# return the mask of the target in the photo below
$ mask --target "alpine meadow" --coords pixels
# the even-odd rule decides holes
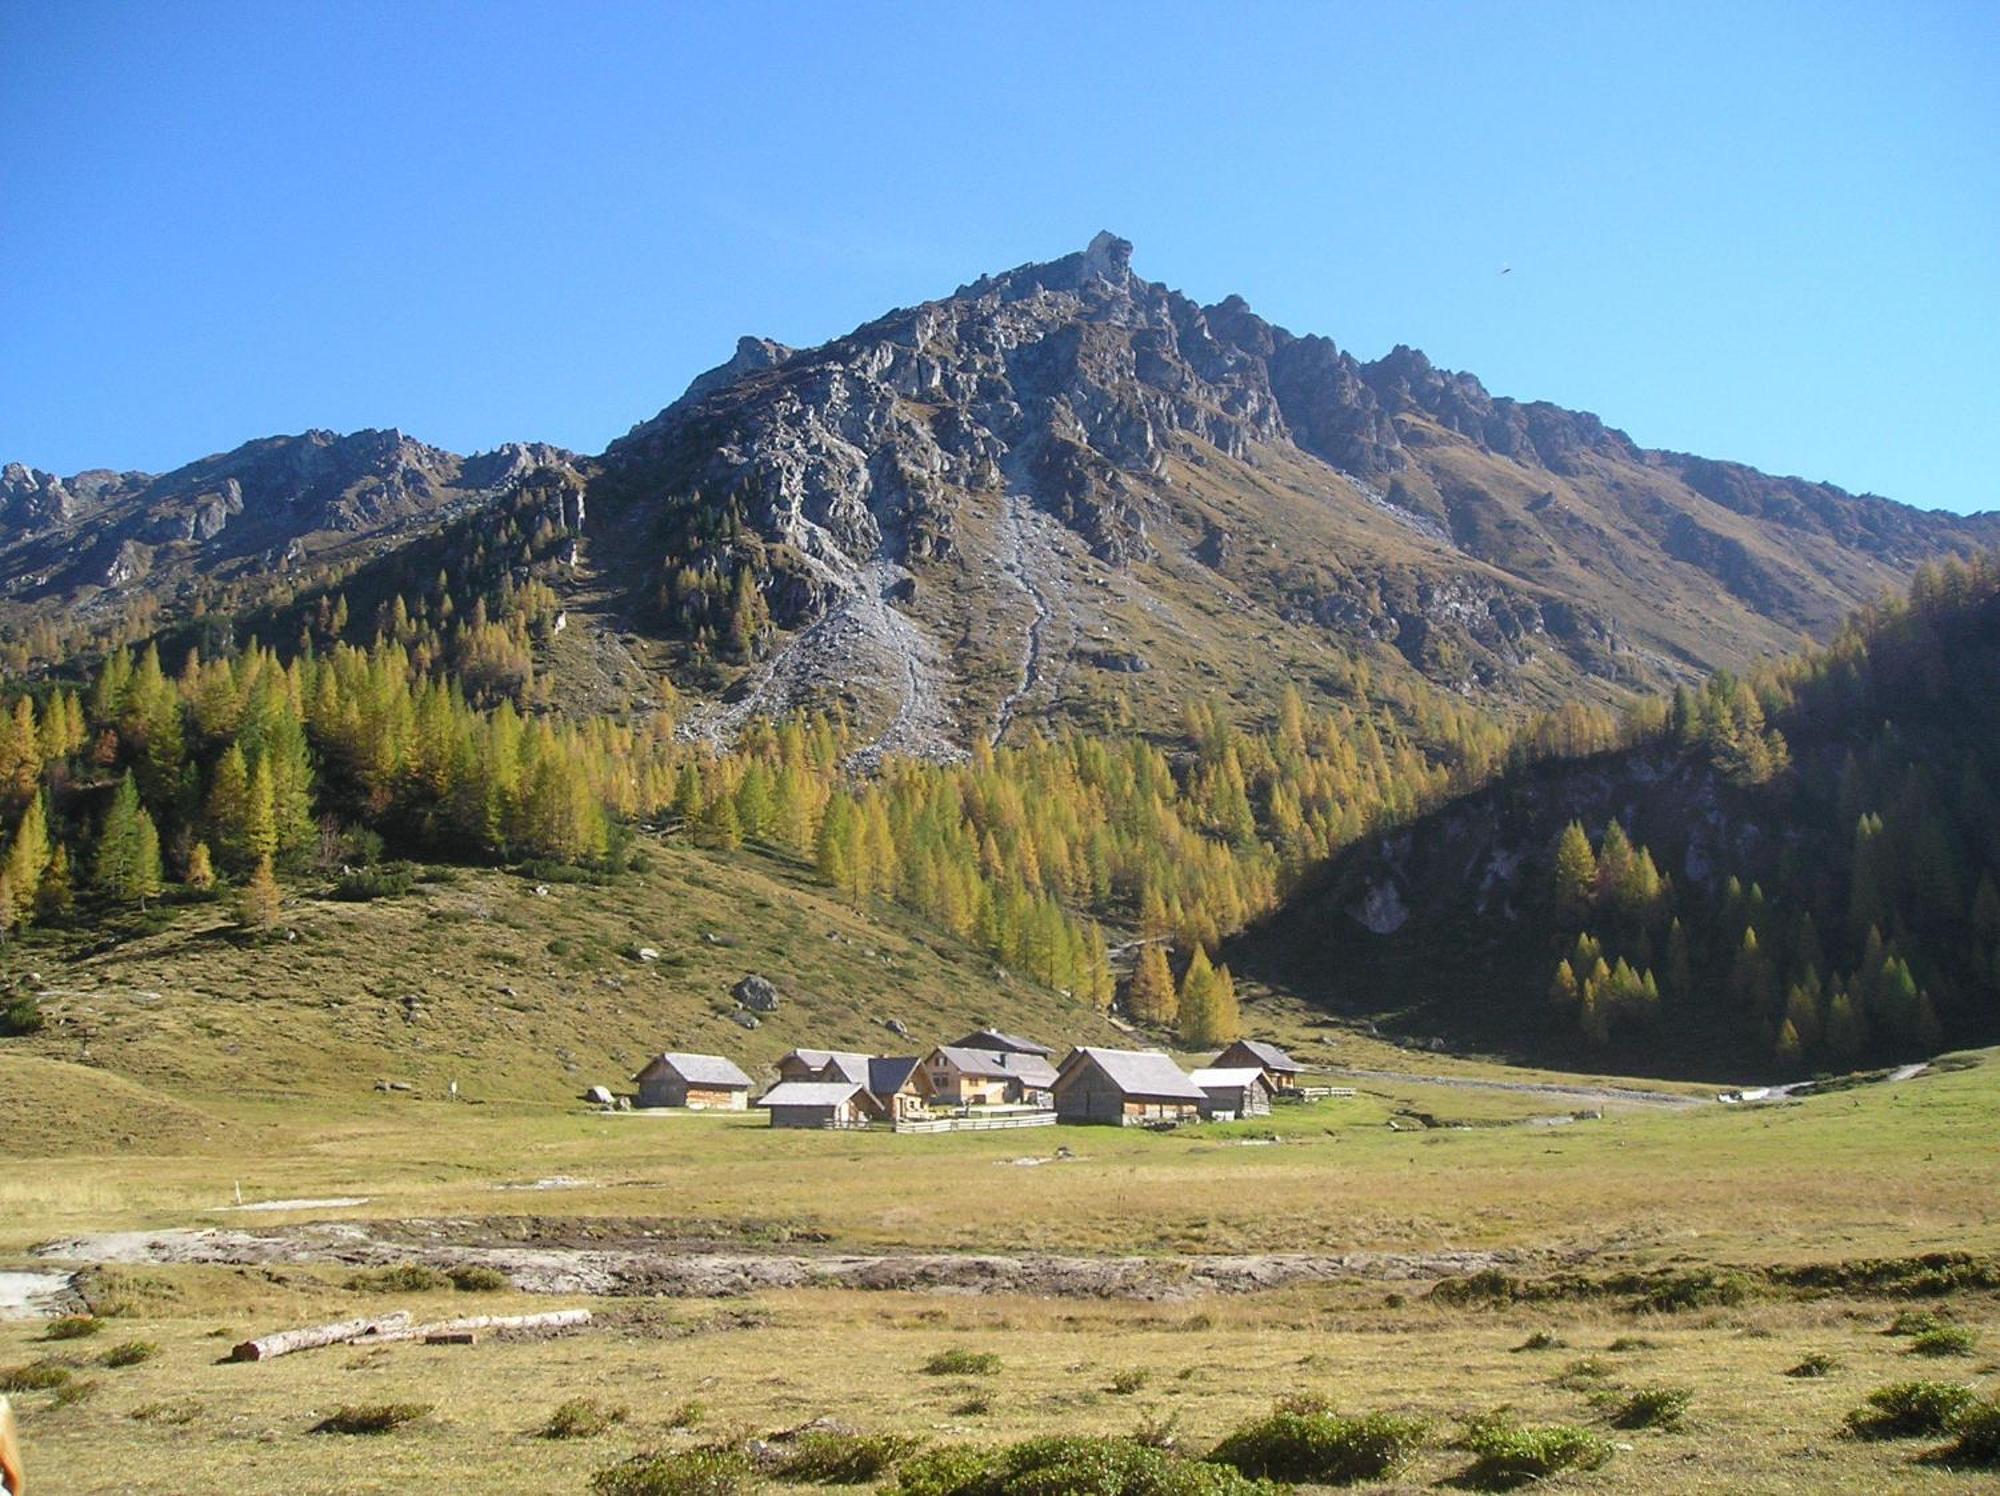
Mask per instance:
[[[1572,15],[1575,54],[1628,30],[1638,137],[1567,62],[1544,100],[1476,88],[1497,140],[1574,142],[1521,163],[1509,250],[1465,293],[1438,268],[1491,193],[1445,146],[1468,126],[1393,101],[1343,57],[1430,58],[1475,86],[1474,34],[1527,83],[1561,50],[1540,19],[1167,10],[1159,22],[1213,72],[1104,20],[981,17],[738,13],[702,6],[546,31],[524,14],[292,17],[331,72],[280,98],[269,17],[138,18],[128,38],[51,10],[0,23],[41,76],[126,66],[227,90],[141,117],[152,82],[66,143],[0,104],[0,161],[62,243],[0,253],[83,334],[95,296],[129,322],[88,402],[51,310],[22,321],[0,438],[128,461],[202,394],[244,441],[172,467],[0,468],[0,1491],[746,1496],[846,1488],[902,1496],[1244,1496],[1295,1491],[1948,1492],[1990,1488],[2000,1461],[2000,515],[1969,491],[1942,510],[1647,444],[1591,413],[1500,393],[1402,343],[1375,357],[1140,273],[1221,245],[1284,311],[1398,300],[1519,372],[1616,339],[1649,293],[1580,279],[1565,317],[1467,313],[1525,290],[1549,239],[1680,232],[1624,169],[1645,161],[1754,181],[1697,80],[1753,56],[1794,84],[1758,17],[1700,22],[1701,58],[1637,22]],[[490,429],[527,354],[568,424],[614,374],[640,398],[577,450],[504,428],[467,453],[378,426],[260,436],[262,399],[375,382],[443,433]],[[164,338],[174,292],[72,194],[122,150],[214,205],[212,266]],[[1938,101],[1897,123],[1833,103],[1827,125],[1911,154],[1993,128],[1937,39],[1984,29],[1933,11],[1872,65],[1938,77]],[[1766,380],[1715,356],[1648,429],[1729,432],[1749,403],[1796,416],[1824,340],[1772,312]],[[940,246],[1017,244],[1019,172],[1164,228],[1158,252],[1072,223],[1072,251],[985,273]],[[671,361],[721,311],[846,326],[891,284],[928,296],[806,347],[750,334],[645,396],[629,341]],[[1177,194],[1108,119],[1085,168],[1033,106],[1113,104],[1171,134]],[[1850,326],[1836,271],[1978,217],[1883,210],[1880,247],[1824,239],[1824,316]],[[1699,212],[1735,235],[1672,314],[1691,318],[1776,230],[1734,190]],[[1991,269],[1964,270],[1961,323],[1933,324],[1885,288],[1875,326],[1951,369]],[[848,87],[885,65],[903,76],[907,117],[861,170]],[[1816,414],[1829,453],[1906,460],[1911,414]],[[1625,389],[1674,351],[1636,336],[1588,370]],[[544,139],[490,115],[569,79]],[[1285,109],[1324,92],[1310,62],[1351,90],[1304,139]],[[1890,157],[1803,138],[1863,185]],[[1223,89],[1254,152],[1213,156]],[[1111,76],[1143,62],[1187,119]],[[1813,213],[1828,182],[1799,164],[1787,211]],[[152,251],[183,266],[192,219],[174,214]],[[945,90],[921,56],[989,65]],[[1854,15],[1809,44],[1862,48]]]

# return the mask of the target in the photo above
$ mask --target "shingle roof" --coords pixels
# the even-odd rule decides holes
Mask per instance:
[[[1202,1101],[1207,1097],[1167,1054],[1155,1051],[1126,1051],[1084,1046],[1075,1050],[1065,1065],[1065,1070],[1082,1058],[1090,1059],[1124,1094],[1148,1098]]]
[[[850,1100],[863,1089],[856,1083],[842,1082],[783,1082],[775,1086],[756,1101],[758,1107],[784,1106],[838,1106]]]
[[[1233,1050],[1240,1050],[1253,1056],[1265,1069],[1296,1074],[1304,1069],[1278,1046],[1260,1041],[1244,1039],[1236,1041],[1225,1054]]]
[[[1045,1088],[1053,1083],[1057,1072],[1048,1060],[1037,1055],[952,1046],[939,1046],[938,1051],[961,1073],[981,1077],[1015,1079],[1030,1087]]]
[[[867,1088],[872,1095],[879,1097],[892,1096],[902,1089],[921,1062],[919,1057],[878,1057],[869,1059]]]
[[[1264,1072],[1256,1067],[1200,1068],[1189,1075],[1190,1081],[1199,1088],[1238,1089],[1263,1082]]]
[[[870,1056],[857,1052],[825,1051],[810,1049],[796,1049],[792,1052],[811,1070],[821,1070],[831,1064],[838,1075],[857,1084],[867,1084]]]
[[[975,1031],[956,1041],[952,1047],[994,1051],[1003,1051],[1053,1059],[1054,1049],[1031,1040],[990,1028],[983,1028]]]
[[[753,1083],[749,1076],[731,1061],[721,1056],[675,1052],[664,1052],[650,1061],[634,1079],[642,1079],[659,1067],[664,1066],[671,1069],[690,1084],[718,1086],[733,1089],[749,1089]]]

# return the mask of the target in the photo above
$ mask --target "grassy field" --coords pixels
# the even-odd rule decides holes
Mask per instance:
[[[1559,1477],[1556,1489],[1820,1491],[1969,1488],[1977,1478],[1915,1461],[1931,1442],[1842,1438],[1842,1416],[1881,1383],[1933,1375],[1995,1393],[2000,1329],[2000,1054],[1955,1056],[1919,1077],[1749,1108],[1713,1104],[1713,1088],[1628,1082],[1693,1104],[1611,1099],[1601,1077],[1550,1075],[1392,1047],[1268,993],[1249,993],[1250,1023],[1319,1065],[1355,1069],[1356,1096],[1281,1109],[1270,1119],[1157,1134],[1074,1128],[948,1136],[773,1133],[754,1116],[601,1115],[572,1098],[664,1046],[725,1049],[757,1071],[795,1042],[909,1048],[988,1019],[1058,1040],[1130,1041],[1104,1021],[883,910],[852,910],[777,863],[666,852],[646,876],[604,890],[471,872],[374,905],[295,900],[285,917],[297,940],[240,944],[207,905],[173,910],[115,943],[14,945],[12,974],[38,973],[52,1022],[40,1035],[0,1043],[0,1270],[50,1267],[31,1248],[60,1236],[207,1226],[273,1237],[269,1260],[90,1268],[74,1287],[104,1325],[87,1339],[49,1340],[46,1321],[0,1322],[0,1370],[49,1362],[74,1385],[16,1393],[41,1490],[112,1492],[586,1491],[591,1473],[635,1451],[770,1434],[818,1418],[945,1442],[1166,1428],[1192,1454],[1286,1395],[1425,1417],[1432,1428],[1409,1470],[1375,1490],[1419,1490],[1463,1473],[1455,1420],[1499,1410],[1593,1429],[1619,1446],[1602,1470]],[[353,1265],[295,1251],[300,1226],[334,1220],[436,1266],[534,1247],[556,1257],[638,1241],[662,1256],[976,1253],[1148,1258],[1150,1300],[1066,1291],[914,1292],[805,1286],[719,1298],[356,1289]],[[258,1365],[218,1364],[235,1338],[394,1305],[426,1318],[575,1304],[597,1313],[588,1330],[546,1340],[325,1349]],[[1298,1253],[1351,1257],[1331,1279],[1239,1294],[1195,1292],[1186,1258],[1295,1259]],[[1883,1330],[1915,1301],[1973,1330],[1969,1354],[1932,1360]],[[378,1438],[309,1432],[339,1405],[429,1404],[414,1423]],[[1615,1427],[1624,1397],[1654,1384],[1692,1393],[1680,1432]],[[539,1437],[557,1404],[577,1396],[625,1407],[627,1417],[592,1439]],[[728,986],[750,969],[779,981],[782,1008],[754,1033],[729,1020]],[[1933,1298],[1868,1260],[1968,1253]],[[992,1376],[927,1375],[928,1357],[959,1346],[1002,1358]],[[1503,1273],[1486,1297],[1432,1298],[1434,1284],[1484,1263]],[[355,1198],[360,1204],[237,1213],[244,1203]],[[134,1365],[102,1364],[128,1340],[159,1347]],[[1813,1353],[1835,1359],[1823,1378],[1782,1375]]]

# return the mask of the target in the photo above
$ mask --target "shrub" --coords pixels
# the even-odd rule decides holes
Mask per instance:
[[[1839,1361],[1827,1353],[1815,1352],[1807,1355],[1785,1372],[1786,1376],[1805,1379],[1823,1378],[1839,1367]]]
[[[72,1374],[69,1369],[48,1359],[43,1359],[29,1364],[0,1369],[0,1393],[22,1393],[57,1389],[71,1379]]]
[[[1950,1326],[1952,1322],[1949,1317],[1932,1310],[1905,1310],[1898,1313],[1884,1333],[1891,1336],[1916,1336]]]
[[[921,1439],[899,1434],[855,1434],[815,1430],[789,1441],[770,1471],[787,1481],[850,1485],[859,1484],[886,1476],[921,1446]]]
[[[928,1359],[921,1370],[930,1375],[995,1375],[1001,1369],[1001,1359],[996,1353],[976,1352],[961,1347],[941,1351]]]
[[[67,1407],[80,1403],[96,1395],[102,1384],[93,1380],[69,1379],[54,1390],[53,1407]]]
[[[478,1264],[463,1264],[449,1269],[447,1275],[453,1288],[463,1292],[486,1292],[503,1290],[511,1287],[511,1281],[506,1274],[492,1267]]]
[[[1632,1393],[1613,1416],[1613,1423],[1618,1427],[1627,1429],[1648,1428],[1674,1430],[1682,1427],[1682,1419],[1693,1398],[1692,1388],[1657,1385],[1639,1389]]]
[[[363,1271],[349,1276],[344,1285],[349,1291],[366,1292],[427,1292],[443,1290],[452,1286],[452,1280],[443,1271],[420,1264],[407,1263]]]
[[[34,994],[20,994],[0,1003],[0,1037],[25,1037],[37,1033],[44,1027],[46,1019],[41,1010],[39,999]]]
[[[748,1457],[740,1451],[722,1446],[685,1451],[641,1453],[619,1464],[597,1472],[590,1483],[594,1496],[740,1496],[757,1488]]]
[[[1555,1385],[1568,1390],[1586,1390],[1607,1379],[1611,1373],[1611,1366],[1596,1357],[1585,1357],[1570,1362],[1555,1380]]]
[[[365,1435],[385,1434],[424,1417],[431,1411],[433,1405],[418,1403],[389,1403],[368,1405],[342,1405],[309,1431],[318,1434]]]
[[[1658,1348],[1658,1342],[1639,1336],[1619,1336],[1610,1342],[1606,1350],[1612,1353],[1620,1353]]]
[[[109,1348],[100,1359],[103,1366],[114,1369],[134,1366],[151,1359],[159,1353],[160,1348],[156,1343],[139,1340],[130,1340]]]
[[[1930,1380],[1916,1380],[1887,1385],[1869,1394],[1866,1407],[1849,1412],[1845,1421],[1854,1436],[1866,1439],[1882,1439],[1940,1434],[1949,1431],[1959,1416],[1978,1403],[1974,1392],[1964,1385]]]
[[[1909,1349],[1911,1353],[1928,1356],[1968,1356],[1972,1354],[1978,1339],[1976,1332],[1966,1327],[1951,1325],[1942,1325],[1925,1331],[1913,1337]]]
[[[1333,1484],[1380,1479],[1402,1468],[1420,1445],[1429,1427],[1423,1420],[1381,1413],[1350,1417],[1327,1410],[1303,1412],[1280,1410],[1231,1432],[1207,1457],[1251,1477]]]
[[[999,1449],[949,1446],[916,1455],[902,1466],[897,1486],[885,1488],[896,1496],[1146,1496],[1266,1496],[1277,1489],[1225,1466],[1183,1460],[1128,1439],[1078,1436],[1035,1439]]]
[[[1738,1305],[1749,1297],[1754,1286],[1749,1278],[1739,1273],[1700,1269],[1667,1275],[1647,1291],[1643,1298],[1643,1306],[1659,1312],[1672,1313],[1701,1308]]]
[[[961,1416],[983,1415],[991,1411],[993,1404],[992,1395],[980,1391],[965,1398],[950,1408],[953,1414]]]
[[[1151,1378],[1151,1370],[1144,1368],[1130,1368],[1117,1373],[1112,1377],[1107,1390],[1118,1395],[1127,1395],[1138,1392],[1146,1386]]]
[[[588,1398],[579,1397],[566,1400],[557,1406],[540,1432],[543,1438],[558,1439],[594,1437],[625,1421],[629,1411],[621,1406],[610,1406]]]
[[[197,1400],[188,1399],[176,1402],[167,1401],[147,1403],[132,1409],[128,1416],[135,1420],[179,1427],[191,1423],[201,1415],[204,1405]]]
[[[103,1328],[103,1320],[88,1314],[73,1314],[60,1317],[50,1322],[42,1338],[48,1341],[63,1341],[88,1337],[99,1333]]]
[[[1942,1464],[1988,1468],[2000,1466],[2000,1399],[1991,1399],[1974,1405],[1959,1414],[1952,1426],[1957,1435],[1956,1441],[1938,1452],[1935,1458]]]
[[[1517,1353],[1563,1348],[1567,1343],[1549,1331],[1535,1331],[1522,1344],[1514,1348]]]
[[[699,1425],[706,1416],[707,1410],[705,1404],[695,1399],[689,1399],[681,1403],[669,1412],[665,1421],[666,1427],[675,1430],[691,1429]]]
[[[340,901],[361,902],[407,894],[415,882],[415,874],[407,865],[396,864],[379,867],[360,868],[345,873],[337,879],[331,891],[332,897]]]
[[[1463,1483],[1479,1490],[1506,1490],[1566,1470],[1595,1470],[1607,1462],[1613,1453],[1610,1443],[1594,1433],[1569,1425],[1520,1426],[1501,1415],[1470,1422],[1460,1443],[1475,1456],[1474,1464],[1462,1475]]]

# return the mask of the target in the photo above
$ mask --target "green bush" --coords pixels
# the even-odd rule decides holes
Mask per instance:
[[[159,1353],[160,1348],[156,1343],[139,1340],[130,1340],[109,1348],[100,1359],[103,1366],[114,1369],[134,1366],[151,1359]]]
[[[1755,1284],[1743,1274],[1709,1269],[1696,1269],[1667,1275],[1649,1289],[1643,1297],[1643,1306],[1656,1311],[1671,1313],[1701,1308],[1739,1305],[1751,1296]]]
[[[0,1393],[16,1394],[57,1389],[71,1379],[71,1370],[48,1359],[43,1359],[29,1364],[0,1369]]]
[[[1649,1428],[1672,1430],[1680,1428],[1686,1411],[1693,1399],[1692,1388],[1657,1385],[1639,1389],[1632,1393],[1613,1415],[1614,1426],[1626,1429]]]
[[[384,866],[355,869],[342,874],[332,887],[331,896],[339,901],[364,902],[407,894],[415,883],[415,872],[407,864],[393,864]]]
[[[1518,1353],[1563,1348],[1567,1343],[1549,1331],[1543,1330],[1534,1332],[1520,1345],[1513,1349]]]
[[[1838,1368],[1840,1363],[1834,1356],[1820,1352],[1814,1352],[1807,1355],[1783,1374],[1789,1377],[1808,1379],[1823,1378]]]
[[[350,1275],[344,1285],[349,1291],[390,1293],[399,1292],[431,1292],[450,1288],[453,1280],[440,1270],[417,1263],[406,1264],[367,1270]]]
[[[1905,1310],[1898,1313],[1884,1333],[1891,1336],[1915,1336],[1952,1325],[1952,1321],[1948,1316],[1932,1310]]]
[[[1934,1435],[1949,1432],[1959,1417],[1979,1402],[1972,1390],[1964,1385],[1931,1380],[1916,1380],[1887,1385],[1869,1394],[1866,1407],[1851,1411],[1846,1417],[1846,1424],[1856,1438],[1881,1439]]]
[[[1567,1470],[1596,1470],[1608,1461],[1613,1451],[1609,1442],[1594,1433],[1569,1425],[1521,1426],[1502,1416],[1491,1416],[1470,1422],[1460,1442],[1476,1459],[1461,1478],[1465,1485],[1482,1490],[1506,1490]]]
[[[594,1496],[743,1496],[760,1485],[745,1454],[735,1448],[716,1447],[684,1451],[641,1453],[619,1464],[597,1472],[590,1483]]]
[[[183,1426],[193,1422],[203,1413],[203,1404],[197,1400],[186,1399],[175,1402],[164,1401],[147,1403],[132,1409],[128,1416],[133,1420],[172,1426]]]
[[[1112,1377],[1107,1390],[1118,1395],[1130,1395],[1143,1389],[1151,1379],[1151,1371],[1146,1368],[1130,1368],[1118,1372]]]
[[[42,1338],[48,1341],[63,1341],[88,1337],[99,1333],[103,1328],[102,1319],[86,1314],[73,1314],[60,1317],[50,1322]]]
[[[0,1004],[0,1037],[24,1037],[37,1033],[44,1027],[46,1019],[41,1010],[39,999],[34,994],[20,994]]]
[[[343,1405],[313,1427],[310,1432],[317,1434],[365,1435],[385,1434],[424,1417],[432,1410],[432,1405],[420,1403],[388,1403],[368,1405]]]
[[[511,1281],[506,1274],[492,1267],[478,1264],[462,1264],[448,1270],[447,1275],[453,1288],[462,1292],[487,1292],[504,1290],[511,1287]]]
[[[1554,1384],[1566,1390],[1588,1390],[1609,1378],[1612,1370],[1609,1364],[1596,1357],[1586,1357],[1571,1361],[1554,1380]]]
[[[95,1396],[100,1389],[100,1383],[93,1380],[70,1379],[55,1389],[52,1405],[59,1408],[73,1406]]]
[[[921,1438],[895,1434],[853,1434],[828,1431],[811,1431],[788,1442],[769,1472],[787,1481],[850,1485],[872,1481],[887,1475],[921,1446]]]
[[[1341,1485],[1384,1478],[1403,1467],[1421,1444],[1429,1426],[1422,1420],[1381,1413],[1350,1417],[1331,1411],[1295,1411],[1282,1409],[1230,1432],[1207,1458],[1234,1468],[1249,1477]]]
[[[558,1405],[540,1431],[542,1438],[563,1439],[594,1437],[625,1421],[629,1413],[625,1407],[607,1405],[590,1398],[570,1398]]]
[[[885,1488],[895,1496],[1269,1496],[1281,1489],[1222,1465],[1184,1460],[1129,1439],[1075,1436],[1040,1438],[997,1449],[949,1446],[916,1455],[901,1467],[897,1486]]]
[[[682,1402],[669,1412],[664,1424],[668,1429],[681,1430],[696,1428],[706,1418],[707,1406],[697,1399],[689,1399]]]
[[[1942,1325],[1924,1331],[1913,1338],[1909,1348],[1911,1353],[1928,1356],[1970,1356],[1979,1341],[1976,1332],[1966,1327],[1951,1325]]]
[[[1619,1336],[1609,1343],[1607,1350],[1612,1353],[1620,1353],[1658,1348],[1658,1342],[1639,1336]]]
[[[989,1470],[999,1457],[995,1450],[965,1445],[936,1446],[913,1456],[899,1468],[897,1484],[889,1489],[901,1496],[967,1496],[980,1490]]]
[[[1946,1465],[1986,1468],[2000,1466],[2000,1399],[1991,1399],[1973,1405],[1960,1413],[1951,1425],[1957,1436],[1954,1443],[1938,1452],[1936,1460]]]
[[[1001,1359],[996,1353],[976,1352],[961,1347],[941,1351],[928,1359],[921,1370],[930,1375],[990,1375],[998,1373],[1001,1368]]]

